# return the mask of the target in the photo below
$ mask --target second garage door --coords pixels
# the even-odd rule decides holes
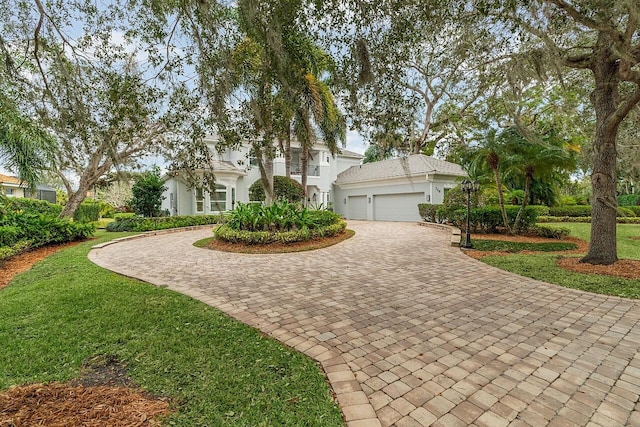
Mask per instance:
[[[374,195],[373,201],[374,217],[375,220],[393,221],[421,221],[418,211],[418,203],[425,203],[425,196],[423,192],[417,192],[415,193],[387,194],[383,195]]]

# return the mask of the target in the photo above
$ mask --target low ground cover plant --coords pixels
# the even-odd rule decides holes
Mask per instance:
[[[59,218],[60,206],[54,205],[44,201],[2,198],[0,200],[0,261],[28,250],[43,246],[85,239],[93,235],[96,226],[91,223],[81,223]]]
[[[289,243],[336,235],[344,231],[346,224],[337,214],[324,210],[312,210],[297,204],[293,204],[286,201],[279,201],[269,206],[265,206],[257,204],[241,204],[229,213],[227,222],[215,230],[216,238],[232,242],[242,242],[250,244],[264,244],[276,242]]]

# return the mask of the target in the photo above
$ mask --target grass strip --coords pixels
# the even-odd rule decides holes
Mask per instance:
[[[556,265],[557,255],[548,254],[530,255],[515,255],[483,257],[481,261],[501,269],[520,275],[570,288],[601,294],[617,296],[636,299],[640,297],[640,280],[627,279],[610,276],[591,274],[584,274],[566,270]]]
[[[124,363],[131,378],[151,394],[169,397],[176,411],[164,421],[165,425],[195,426],[212,425],[267,426],[343,426],[339,409],[334,403],[323,374],[313,361],[210,307],[183,295],[109,272],[91,263],[86,256],[92,245],[132,233],[98,233],[98,239],[59,252],[18,276],[0,295],[0,390],[19,384],[70,380],[78,375],[83,361],[97,355],[110,355]]]

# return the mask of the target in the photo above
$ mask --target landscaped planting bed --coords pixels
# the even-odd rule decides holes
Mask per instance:
[[[93,235],[96,226],[89,223],[81,223],[59,218],[61,207],[44,201],[24,199],[9,199],[5,197],[0,197],[0,262],[16,255],[39,247],[85,239]]]
[[[265,206],[254,204],[241,204],[233,211],[229,215],[227,222],[215,230],[215,237],[226,242],[250,244],[291,243],[336,236],[344,231],[346,227],[346,222],[333,212],[321,210],[312,210],[282,201],[269,206]]]

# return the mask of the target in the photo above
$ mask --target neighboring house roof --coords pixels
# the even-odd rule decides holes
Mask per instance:
[[[433,174],[452,176],[467,176],[466,172],[462,169],[460,165],[420,154],[410,156],[385,160],[377,162],[368,163],[357,166],[353,166],[341,173],[337,177],[336,184],[343,184],[409,176]]]
[[[21,187],[26,188],[27,184],[25,183],[20,179],[16,177],[0,174],[0,184],[2,185],[16,187]]]
[[[355,152],[344,149],[340,149],[338,152],[339,155],[343,157],[348,157],[352,158],[363,159],[364,157],[363,155]]]

